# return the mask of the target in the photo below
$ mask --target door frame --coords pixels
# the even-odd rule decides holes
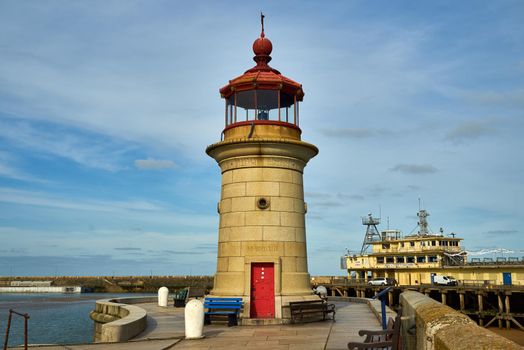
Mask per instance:
[[[272,319],[270,318],[275,318],[275,296],[274,289],[275,291],[274,284],[274,272],[275,268],[274,267],[274,263],[270,262],[255,262],[251,263],[251,272],[252,272],[257,265],[260,269],[260,267],[265,265],[268,269],[270,266],[272,271],[273,277],[273,281],[267,283],[271,283],[273,288],[271,295],[272,300],[271,300],[273,305],[272,316],[268,317],[261,317],[263,318]],[[253,279],[250,284],[250,298],[253,296],[253,290],[251,289],[254,285],[253,284]],[[250,306],[252,305],[251,300],[250,301]],[[251,274],[251,278],[253,278],[253,275]],[[262,267],[262,270],[264,270],[264,267]],[[261,273],[264,274],[264,272]],[[251,314],[251,309],[250,312]]]
[[[274,298],[275,309],[274,314],[276,318],[282,318],[282,307],[281,284],[281,261],[280,257],[270,256],[253,256],[249,257],[244,257],[244,306],[244,317],[250,317],[251,293],[251,267],[252,263],[273,263],[274,269],[274,288],[275,300]]]

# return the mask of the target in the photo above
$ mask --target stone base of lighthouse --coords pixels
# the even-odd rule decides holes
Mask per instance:
[[[217,269],[211,297],[242,297],[244,302],[243,319],[259,319],[274,320],[269,322],[286,322],[289,318],[289,301],[318,300],[318,296],[313,294],[310,284],[310,276],[308,272],[305,221],[306,205],[304,201],[302,172],[308,160],[317,154],[318,150],[313,145],[297,140],[267,139],[236,139],[223,141],[208,147],[207,153],[217,160],[222,172],[222,193],[218,208],[220,215]]]

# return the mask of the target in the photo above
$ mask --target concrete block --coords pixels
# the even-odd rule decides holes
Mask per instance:
[[[306,257],[297,257],[296,260],[296,271],[299,272],[308,272],[308,268],[307,259]]]
[[[280,212],[275,212],[264,210],[259,210],[261,211],[245,212],[245,224],[249,226],[249,225],[254,226],[258,225],[265,226],[271,226],[280,225]]]
[[[220,202],[219,206],[220,210],[220,214],[227,213],[232,211],[232,199],[230,198],[226,198],[228,199],[222,199]]]
[[[302,172],[296,171],[292,171],[292,182],[298,185],[302,186],[303,184],[303,176]]]
[[[302,228],[295,228],[295,241],[298,242],[306,242],[306,236],[305,227],[300,227]]]
[[[275,211],[295,212],[294,211],[294,200],[293,198],[285,197],[271,197],[270,200],[270,210]]]
[[[298,228],[301,228],[305,227],[305,220],[304,215],[300,213],[290,212],[281,212],[280,214],[281,220],[280,222],[282,226],[286,226]]]
[[[217,271],[221,271],[219,272],[225,271],[223,272],[228,271],[228,263],[229,258],[227,257],[219,257],[217,260]]]
[[[236,197],[231,199],[231,207],[232,211],[252,211],[256,210],[256,197]]]
[[[222,199],[245,196],[246,194],[246,183],[240,182],[242,183],[233,183],[227,184],[222,187]]]
[[[296,272],[297,270],[296,271],[297,264],[296,257],[289,257],[285,256],[281,258],[282,264],[282,272]]]
[[[260,181],[264,181],[263,170],[262,168],[240,168],[242,169],[238,169],[232,170],[233,176],[233,182],[239,182]]]
[[[304,243],[290,242],[284,242],[285,251],[285,256],[306,257],[306,244]]]
[[[290,272],[282,272],[282,295],[304,295],[313,294],[310,284],[310,277],[308,273]]]
[[[222,214],[220,218],[220,222],[221,228],[226,227],[230,227],[243,226],[246,224],[245,217],[245,213],[243,212],[229,212],[231,213],[226,213]]]
[[[231,228],[227,227],[225,227],[219,229],[219,242],[226,242],[230,240],[230,234]]]
[[[263,226],[263,241],[295,241],[295,228],[291,227],[275,226]]]
[[[215,295],[222,297],[244,295],[244,272],[217,272],[215,276],[215,284],[212,292],[214,296]]]
[[[232,174],[233,176],[233,172],[230,170],[231,171],[226,171],[222,173],[222,185],[224,185],[232,183],[233,182],[232,178],[233,180]]]
[[[232,227],[229,236],[230,241],[261,241],[263,238],[263,228],[259,226],[244,226],[240,227]]]
[[[262,197],[279,196],[279,182],[250,182],[246,184],[246,195],[249,196],[264,196]]]
[[[241,244],[240,242],[226,242],[224,243],[219,243],[218,248],[218,256],[223,257],[240,256],[240,252]]]
[[[263,181],[285,182],[292,183],[293,181],[293,177],[292,173],[294,173],[294,171],[286,169],[276,168],[264,168],[262,169],[263,177]]]
[[[304,214],[306,212],[305,207],[305,202],[301,199],[292,199],[293,203],[293,211],[295,212]]]
[[[244,271],[245,265],[244,257],[230,257],[228,263],[228,271],[237,272]]]
[[[290,183],[280,183],[280,191],[279,189],[280,196],[285,197],[290,197],[299,199],[303,199],[304,197],[303,192],[303,188],[301,185]]]

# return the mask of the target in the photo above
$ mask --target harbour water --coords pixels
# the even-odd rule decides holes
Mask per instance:
[[[4,345],[9,309],[22,313],[28,313],[30,317],[28,321],[28,336],[30,344],[76,344],[93,342],[93,322],[89,317],[90,311],[94,309],[96,300],[124,296],[141,296],[153,294],[103,294],[99,293],[79,294],[0,294],[0,344]],[[9,346],[23,345],[24,329],[24,318],[13,314],[9,339]]]

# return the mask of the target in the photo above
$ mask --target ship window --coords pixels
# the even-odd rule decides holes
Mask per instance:
[[[428,258],[428,262],[431,263],[437,262],[437,256],[429,256]]]
[[[386,263],[394,263],[394,257],[386,257]]]
[[[390,244],[382,244],[382,249],[389,249],[390,248]]]
[[[415,258],[412,256],[408,256],[407,259],[407,263],[413,263],[415,262]]]
[[[377,263],[379,264],[383,264],[384,262],[384,257],[377,257]]]
[[[404,243],[402,242],[400,242],[400,247],[404,247]]]
[[[415,246],[415,242],[413,240],[411,243],[410,241],[410,246],[413,247]]]
[[[426,261],[426,257],[424,256],[418,256],[417,259],[417,263],[425,263]]]
[[[403,263],[405,262],[405,258],[402,256],[398,256],[396,259],[397,263]]]
[[[436,246],[436,241],[431,241],[431,245],[434,246]]]

